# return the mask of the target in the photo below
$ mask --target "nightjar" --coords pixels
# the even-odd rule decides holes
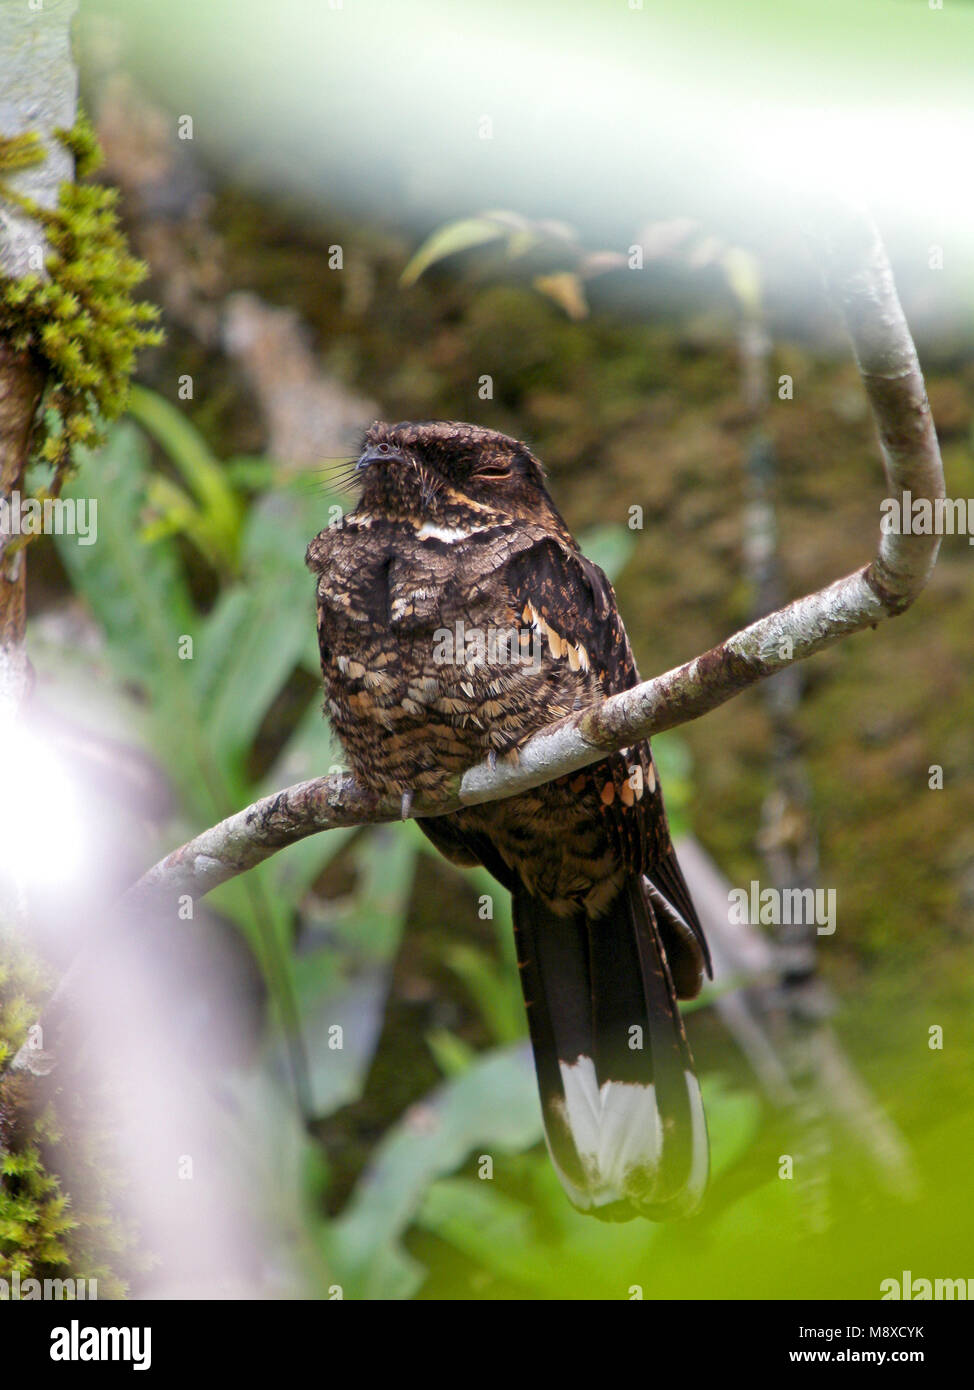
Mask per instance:
[[[362,495],[353,510],[310,542],[306,561],[317,577],[318,632],[327,710],[356,777],[377,793],[405,798],[442,789],[450,777],[491,756],[516,758],[518,746],[543,726],[640,680],[610,582],[581,552],[546,491],[542,466],[526,445],[493,430],[452,422],[377,424],[368,429],[355,473]],[[550,1156],[574,1206],[607,1219],[685,1215],[699,1205],[708,1177],[707,1124],[676,999],[695,996],[711,967],[707,946],[671,842],[659,782],[648,740],[518,796],[418,822],[433,844],[456,864],[483,864],[512,895],[517,951]]]

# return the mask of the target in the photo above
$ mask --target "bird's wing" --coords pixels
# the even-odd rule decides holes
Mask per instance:
[[[542,626],[553,654],[563,650],[563,659],[578,664],[578,684],[583,703],[621,692],[638,684],[639,676],[611,583],[601,569],[574,549],[550,537],[513,556],[504,569],[513,607],[520,620]],[[709,974],[711,967],[709,951],[671,841],[659,782],[648,739],[639,742],[569,777],[570,785],[580,791],[596,778],[603,813],[623,857],[634,872],[646,875],[675,915],[668,931],[664,913],[659,914],[664,935],[673,942],[673,964],[679,954],[687,959],[687,979],[677,983],[681,996],[696,993],[702,978],[693,963],[701,954]],[[676,949],[685,927],[700,951]]]
[[[539,634],[556,660],[563,661],[574,676],[576,708],[637,685],[639,676],[611,583],[600,568],[575,549],[548,535],[510,555],[501,569],[510,604],[509,620]],[[605,823],[621,858],[634,874],[645,874],[674,914],[671,925],[658,913],[666,941],[674,943],[670,955],[679,994],[685,998],[698,992],[702,978],[701,956],[709,971],[709,955],[697,915],[673,850],[660,787],[648,740],[641,741],[565,778],[575,794],[595,790]],[[444,855],[458,863],[482,863],[509,889],[511,875],[487,836],[470,834],[453,816],[420,821],[422,829]]]
[[[638,674],[610,581],[599,567],[573,549],[549,536],[512,556],[503,573],[519,620],[531,623],[531,609],[581,656],[582,667],[591,671],[602,695],[614,694],[638,683]],[[571,650],[565,656],[571,662]]]
[[[553,656],[573,671],[576,709],[636,685],[639,677],[611,584],[600,568],[576,551],[550,537],[513,557],[506,568],[505,577],[517,620],[538,630]],[[569,782],[580,791],[595,779],[602,811],[625,862],[636,872],[643,872],[647,859],[657,857],[668,848],[669,839],[648,742],[644,740],[572,775]]]

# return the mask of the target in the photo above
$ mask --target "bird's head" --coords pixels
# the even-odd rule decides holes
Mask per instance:
[[[493,430],[460,422],[436,421],[392,424],[376,421],[366,433],[354,476],[363,489],[357,511],[394,518],[440,522],[453,525],[470,521],[544,520],[553,525],[563,525],[546,491],[542,466],[525,444]]]

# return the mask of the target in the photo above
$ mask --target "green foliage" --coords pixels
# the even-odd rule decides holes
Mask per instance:
[[[405,288],[415,284],[425,272],[440,260],[466,250],[496,241],[508,241],[511,235],[511,226],[501,218],[488,213],[482,216],[458,220],[437,229],[417,250],[401,274],[401,283]]]
[[[130,255],[116,215],[116,191],[102,187],[63,182],[56,208],[51,212],[12,190],[1,177],[43,158],[41,142],[30,133],[0,146],[0,196],[35,218],[43,228],[49,249],[45,262],[46,275],[35,272],[0,283],[0,332],[16,351],[31,351],[46,369],[46,412],[35,441],[36,456],[53,470],[48,495],[57,495],[69,467],[72,452],[78,445],[93,446],[101,437],[101,421],[116,418],[125,406],[129,382],[138,350],[161,341],[161,332],[151,326],[159,315],[154,306],[133,299],[133,290],[146,276],[146,267]],[[75,157],[80,177],[97,166],[98,152],[91,127],[82,114],[72,130],[58,133]]]
[[[22,1280],[71,1276],[97,1280],[100,1297],[121,1297],[126,1283],[119,1270],[132,1257],[132,1235],[112,1211],[112,1200],[98,1143],[75,1123],[69,1099],[56,1087],[48,1099],[37,1101],[37,1081],[25,1072],[8,1072],[4,1066],[25,1041],[28,1028],[36,1021],[41,1000],[47,996],[51,983],[31,952],[9,932],[4,933],[0,953],[0,1278],[9,1281],[16,1271]],[[72,1169],[83,1186],[69,1198],[57,1171],[69,1148]]]
[[[0,954],[0,1278],[9,1279],[15,1270],[23,1277],[42,1277],[69,1261],[65,1238],[74,1226],[58,1178],[47,1170],[39,1146],[53,1135],[54,1119],[49,1106],[35,1117],[26,1104],[24,1075],[7,1072],[4,1066],[25,1041],[28,1028],[36,1021],[40,999],[45,995],[48,982],[39,964],[7,930],[3,932]]]
[[[184,481],[183,488],[159,473],[151,475],[146,498],[155,517],[144,530],[142,538],[151,542],[172,534],[183,534],[218,572],[231,576],[238,571],[244,505],[230,473],[212,456],[203,439],[178,409],[159,395],[138,386],[132,386],[128,406],[129,414],[158,442]]]
[[[343,1214],[322,1232],[323,1247],[335,1275],[346,1289],[346,1298],[402,1298],[414,1293],[422,1281],[422,1271],[402,1248],[401,1240],[431,1184],[460,1166],[469,1155],[487,1148],[493,1153],[517,1153],[537,1143],[542,1131],[532,1063],[523,1049],[504,1049],[487,1053],[429,1097],[422,1107],[407,1114],[382,1140],[369,1173]]]
[[[94,128],[83,109],[79,105],[74,126],[70,129],[58,128],[55,133],[62,144],[72,154],[75,164],[75,178],[87,178],[101,166],[103,158]]]

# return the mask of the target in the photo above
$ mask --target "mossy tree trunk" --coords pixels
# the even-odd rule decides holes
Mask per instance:
[[[46,0],[41,8],[5,0],[0,5],[0,140],[7,148],[20,137],[32,134],[42,142],[45,158],[1,173],[6,188],[50,211],[57,205],[60,183],[73,177],[73,156],[53,132],[73,127],[77,102],[77,73],[71,53],[70,28],[78,0]],[[11,504],[22,491],[32,427],[44,384],[44,371],[32,354],[0,341],[0,496]],[[28,672],[24,643],[26,579],[26,555],[0,531],[0,720],[14,716],[25,695]],[[31,272],[43,275],[46,250],[43,227],[15,204],[5,199],[0,216],[0,275],[17,279]]]
[[[70,30],[77,0],[47,0],[37,9],[22,0],[0,0],[0,183],[0,279],[5,285],[33,274],[44,280],[47,246],[43,226],[16,200],[22,198],[46,212],[56,208],[62,183],[73,179],[74,157],[54,131],[73,127],[77,102],[77,72],[71,55]],[[41,1098],[30,1096],[28,1077],[0,1085],[0,1278],[58,1275],[69,1259],[62,1241],[74,1225],[58,1179],[47,1171],[41,1150],[53,1133]],[[0,505],[0,575],[0,729],[9,739],[28,692],[29,668],[25,646],[27,552],[3,523],[26,492],[25,477],[35,421],[45,386],[46,368],[36,353],[0,336]],[[4,845],[0,848],[0,1065],[31,1018],[43,978],[24,941],[27,887]],[[17,795],[8,787],[0,787],[0,795]]]

